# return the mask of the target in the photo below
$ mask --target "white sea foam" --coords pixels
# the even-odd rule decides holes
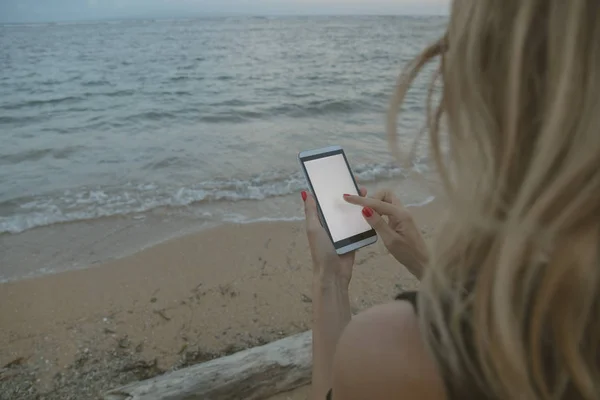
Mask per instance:
[[[431,203],[435,200],[435,196],[429,196],[424,200],[420,202],[408,204],[406,207],[422,207],[427,205]]]
[[[14,199],[0,205],[0,209],[5,216],[0,217],[0,233],[17,233],[37,227],[60,223],[94,219],[113,216],[139,214],[161,207],[186,207],[191,205],[224,202],[251,201],[283,196],[298,192],[306,187],[306,183],[301,173],[297,172],[289,175],[278,173],[266,173],[247,179],[211,180],[187,187],[162,187],[156,183],[128,184],[121,187],[85,188],[46,195],[20,199]],[[392,164],[371,164],[355,167],[355,174],[359,182],[371,182],[402,177],[406,174],[404,170]],[[234,219],[229,222],[238,222]]]
[[[263,222],[295,222],[304,220],[304,216],[292,216],[270,217],[266,217],[252,218],[239,214],[228,214],[223,218],[224,222],[234,223],[241,224],[247,224]]]

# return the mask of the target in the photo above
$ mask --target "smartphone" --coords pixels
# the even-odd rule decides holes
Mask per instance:
[[[302,170],[306,178],[311,192],[316,200],[322,225],[329,235],[338,254],[344,254],[374,243],[378,240],[376,233],[366,221],[362,215],[361,207],[347,203],[343,198],[344,194],[359,195],[359,190],[343,149],[338,146],[332,146],[321,149],[304,151],[298,155]]]

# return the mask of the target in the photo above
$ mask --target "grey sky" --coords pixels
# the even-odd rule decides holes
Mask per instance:
[[[147,17],[153,18],[160,17],[197,16],[209,14],[231,13],[261,15],[289,14],[447,14],[449,0],[0,0],[0,23],[29,22],[64,21],[100,19]]]

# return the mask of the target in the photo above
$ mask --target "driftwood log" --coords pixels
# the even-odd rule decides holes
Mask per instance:
[[[312,332],[308,331],[271,343],[239,352],[232,355],[189,367],[147,380],[130,384],[104,393],[103,400],[194,400],[198,399],[215,400],[235,399],[252,400],[263,399],[304,385],[309,383],[312,363]]]

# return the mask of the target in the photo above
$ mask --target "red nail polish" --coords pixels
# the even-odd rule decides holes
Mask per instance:
[[[302,191],[301,194],[303,201],[306,201],[307,199],[307,195],[306,191]]]
[[[352,195],[349,194],[343,194],[343,197],[348,197]]]
[[[362,214],[366,217],[368,218],[372,216],[373,215],[373,211],[372,209],[368,207],[364,207],[362,210]]]

